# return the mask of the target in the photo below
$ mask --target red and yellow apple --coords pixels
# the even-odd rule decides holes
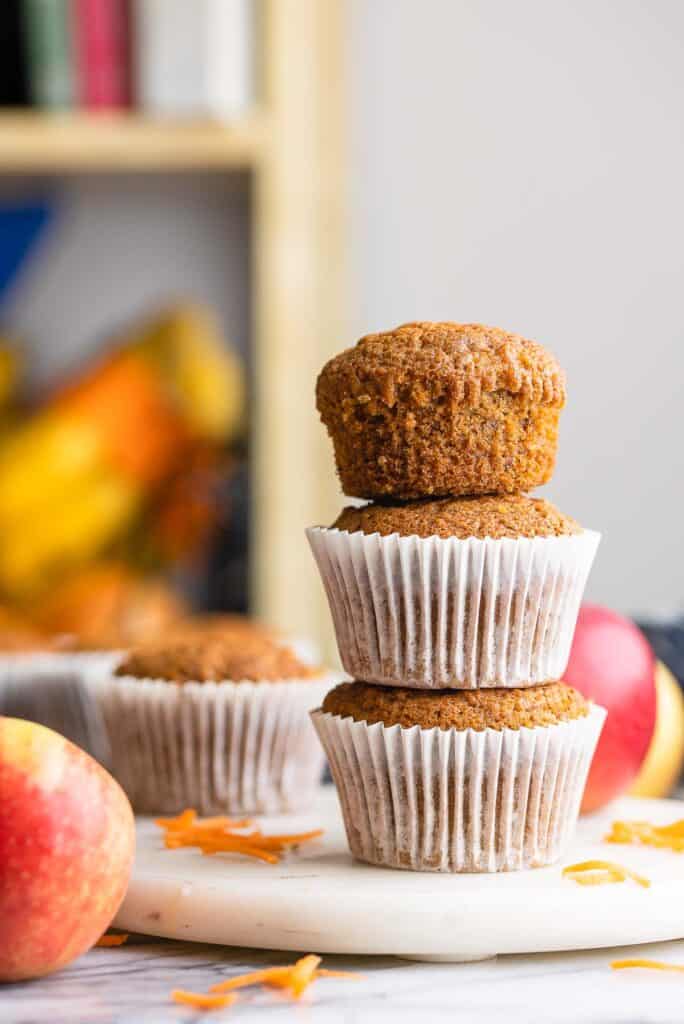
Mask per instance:
[[[653,735],[656,715],[655,658],[650,646],[641,632],[632,622],[613,611],[597,605],[585,604],[580,611],[568,665],[563,678],[566,682],[607,710],[607,717],[590,770],[582,806],[583,813],[594,811],[626,791],[639,772]]]
[[[656,720],[655,729],[644,761],[635,780],[630,787],[629,795],[641,797],[664,797],[670,794],[677,782],[684,767],[684,695],[677,680],[665,665],[658,661],[656,665]]]
[[[63,967],[91,947],[110,924],[125,894],[133,859],[135,840],[134,817],[126,796],[111,776],[88,754],[52,730],[21,720],[0,716],[0,982],[39,977]]]

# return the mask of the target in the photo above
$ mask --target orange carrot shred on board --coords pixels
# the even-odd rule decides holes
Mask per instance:
[[[291,968],[287,967],[273,967],[237,976],[215,984],[210,987],[210,992],[225,992],[261,984],[282,987],[286,986]]]
[[[600,860],[590,860],[568,866],[563,869],[562,875],[582,885],[594,885],[620,883],[630,879],[646,889],[652,885],[648,879],[616,863]]]
[[[276,864],[286,850],[323,835],[320,829],[298,834],[266,835],[249,819],[233,819],[222,816],[200,819],[194,809],[187,809],[175,818],[158,818],[155,823],[164,830],[164,846],[170,850],[185,847],[197,847],[205,856],[220,853],[236,853],[256,858],[268,863]],[[250,829],[252,831],[236,831]]]
[[[232,994],[220,995],[213,995],[191,992],[184,990],[178,989],[172,991],[171,998],[177,1003],[185,1005],[202,1010],[209,1010],[223,1008],[232,1005],[238,997]]]
[[[672,964],[665,962],[654,960],[635,958],[637,959],[629,959],[613,961],[610,965],[612,969],[617,970],[637,968],[651,969],[661,971],[667,971],[679,973],[684,973],[684,966]]]
[[[269,968],[230,978],[211,986],[210,991],[218,993],[230,991],[255,985],[263,985],[288,990],[293,997],[298,999],[312,982],[320,978],[342,978],[356,980],[362,976],[352,972],[328,970],[319,968],[321,958],[310,953],[292,965]]]
[[[102,935],[95,944],[96,947],[115,947],[120,946],[126,943],[129,937],[128,933],[124,933],[120,934],[106,934]]]
[[[604,838],[605,842],[617,844],[638,844],[671,850],[675,852],[684,852],[684,818],[666,825],[657,826],[645,821],[614,821],[611,830]]]
[[[297,961],[291,971],[289,989],[294,999],[299,999],[311,983],[315,978],[316,970],[321,962],[321,957],[310,954]]]

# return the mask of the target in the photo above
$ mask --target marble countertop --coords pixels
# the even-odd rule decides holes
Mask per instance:
[[[408,1024],[417,1020],[491,1024],[679,1024],[683,1020],[684,976],[650,971],[612,972],[608,963],[616,958],[641,956],[684,964],[684,940],[618,950],[503,957],[484,962],[458,965],[416,963],[388,957],[325,956],[324,966],[364,972],[359,981],[318,980],[298,1005],[275,993],[247,989],[238,1005],[204,1015],[170,1002],[170,990],[179,987],[202,992],[224,976],[293,961],[291,954],[209,946],[132,936],[126,946],[93,950],[60,974],[30,983],[0,986],[0,1021],[4,1024],[154,1024],[181,1021],[299,1021],[303,1024],[358,1024],[372,1020],[374,1024]]]

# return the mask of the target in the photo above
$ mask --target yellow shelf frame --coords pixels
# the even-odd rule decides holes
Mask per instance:
[[[265,115],[256,114],[229,124],[211,121],[159,119],[124,113],[29,113],[13,112],[0,113],[0,173],[66,173],[218,170],[253,167],[258,161],[268,132]]]
[[[303,534],[307,524],[330,521],[341,504],[329,445],[314,409],[314,380],[325,359],[349,342],[344,318],[346,291],[346,203],[344,81],[344,0],[262,0],[260,5],[261,109],[231,124],[152,119],[138,114],[0,112],[0,174],[44,174],[224,170],[244,169],[251,173],[252,303],[255,378],[251,413],[253,518],[250,539],[251,601],[254,612],[287,632],[314,635],[332,653],[329,619],[315,566]]]

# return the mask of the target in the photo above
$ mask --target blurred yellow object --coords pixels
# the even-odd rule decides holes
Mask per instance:
[[[0,339],[0,410],[9,402],[15,390],[18,376],[18,366],[15,353],[10,348],[3,344],[2,339]]]
[[[244,413],[245,389],[242,363],[236,352],[227,344],[212,313],[199,305],[184,303],[170,310],[152,323],[137,345],[137,349],[156,363],[170,389],[191,432],[206,440],[229,441],[240,431]]]
[[[684,765],[684,696],[678,682],[667,667],[661,662],[657,662],[655,676],[657,707],[654,733],[645,760],[635,781],[629,791],[630,796],[643,797],[666,797],[675,786]]]
[[[131,523],[139,507],[139,491],[134,485],[110,471],[101,470],[70,481],[59,496],[51,494],[45,502],[35,501],[26,520],[15,520],[7,530],[0,519],[3,542],[0,552],[0,588],[14,597],[25,597],[51,583],[51,576],[74,564],[81,564],[97,556],[118,532]]]
[[[26,527],[25,517],[33,514],[37,506],[44,507],[54,501],[58,503],[62,494],[70,489],[72,483],[95,469],[99,459],[99,444],[95,432],[80,424],[52,413],[44,413],[12,433],[0,449],[0,525],[4,530],[12,520],[18,520]],[[4,535],[5,544],[9,539]]]
[[[31,419],[3,433],[0,444],[0,592],[14,600],[25,600],[52,585],[54,580],[81,567],[124,538],[144,508],[149,510],[173,481],[183,479],[183,468],[192,467],[193,451],[202,446],[215,453],[216,442],[229,440],[238,428],[243,413],[244,387],[241,363],[235,353],[226,346],[212,314],[200,307],[183,303],[122,340],[122,344],[57,391]],[[164,525],[171,526],[172,554],[187,551],[189,533],[203,535],[214,520],[210,497],[195,484],[201,495],[186,516],[187,486],[178,486]],[[0,342],[0,400],[11,383],[12,367]]]

